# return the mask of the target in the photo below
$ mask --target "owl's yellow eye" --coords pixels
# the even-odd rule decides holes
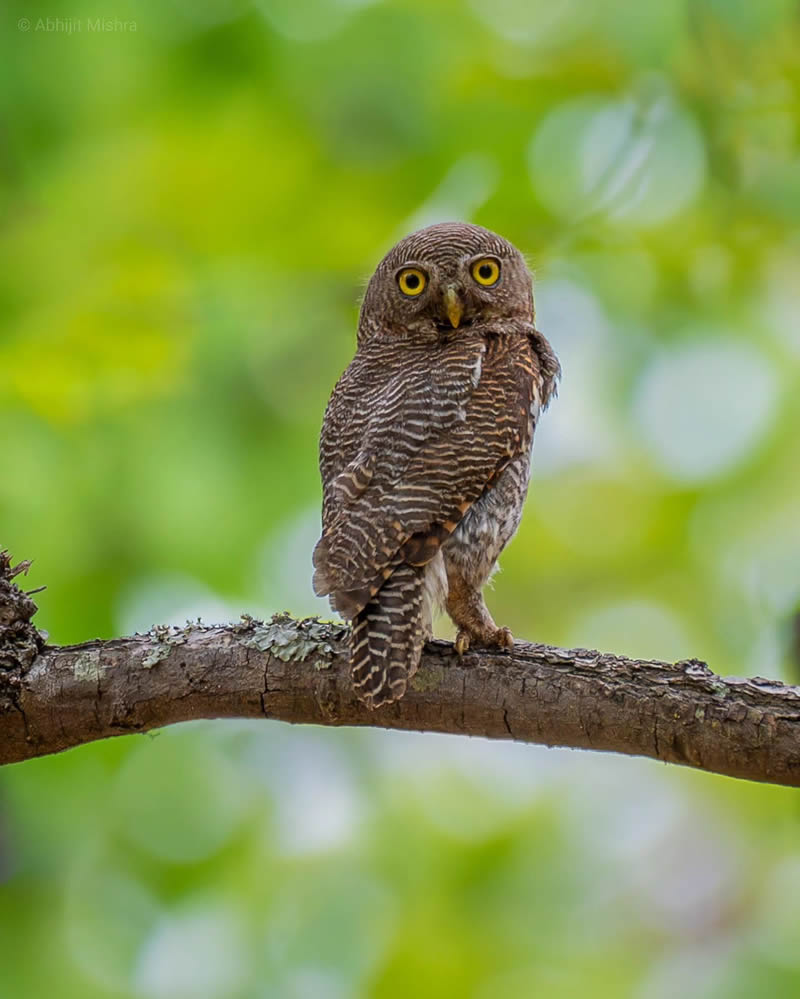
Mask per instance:
[[[488,257],[477,260],[472,266],[471,272],[474,279],[478,284],[488,287],[496,284],[499,279],[500,273],[500,262],[493,258]]]
[[[421,294],[427,283],[427,277],[424,272],[417,268],[404,268],[398,275],[397,279],[401,292],[405,295],[411,297],[415,297]]]

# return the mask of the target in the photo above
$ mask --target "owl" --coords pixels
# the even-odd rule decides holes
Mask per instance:
[[[498,556],[517,530],[528,486],[532,442],[536,421],[554,394],[561,367],[549,343],[535,328],[532,281],[522,254],[502,237],[473,224],[440,223],[407,235],[385,256],[370,279],[361,308],[355,357],[336,385],[324,415],[319,452],[323,489],[322,534],[313,554],[315,593],[329,596],[332,608],[351,621],[350,645],[352,678],[356,694],[371,710],[401,698],[417,668],[424,643],[431,635],[433,610],[444,607],[457,628],[455,647],[460,656],[471,646],[510,648],[514,642],[509,629],[495,625],[481,592],[496,566]]]

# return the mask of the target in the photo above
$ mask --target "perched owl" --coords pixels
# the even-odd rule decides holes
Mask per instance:
[[[482,588],[494,570],[498,556],[518,528],[528,485],[533,433],[538,416],[551,399],[561,369],[547,339],[535,329],[531,278],[521,253],[503,238],[476,225],[442,222],[404,237],[383,259],[368,284],[360,315],[355,357],[336,385],[325,414],[320,441],[320,463],[323,486],[323,532],[314,552],[314,590],[329,597],[332,608],[351,620],[351,667],[355,691],[370,709],[401,698],[418,666],[424,642],[430,637],[433,607],[444,606],[457,627],[456,648],[460,655],[471,646],[512,647],[511,631],[496,626],[483,600]]]

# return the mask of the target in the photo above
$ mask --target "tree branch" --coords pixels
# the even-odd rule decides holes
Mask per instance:
[[[696,659],[673,664],[518,642],[511,653],[471,651],[459,659],[450,643],[435,641],[426,646],[420,668],[402,701],[371,713],[353,696],[347,664],[346,629],[339,625],[278,615],[266,624],[247,617],[228,627],[156,627],[145,635],[59,647],[45,646],[30,622],[32,601],[11,583],[9,560],[0,563],[0,763],[16,762],[110,736],[144,731],[193,718],[266,717],[297,723],[368,726],[454,733],[644,756],[749,780],[800,786],[800,688],[762,679],[721,679]]]

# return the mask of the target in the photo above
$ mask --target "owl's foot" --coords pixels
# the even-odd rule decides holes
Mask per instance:
[[[509,628],[498,628],[486,606],[478,582],[474,579],[467,579],[455,564],[446,562],[448,587],[446,605],[447,612],[458,629],[455,642],[455,650],[460,657],[471,647],[486,647],[507,650],[513,648],[513,636]]]
[[[507,627],[501,628],[496,627],[477,630],[462,628],[458,631],[455,642],[455,651],[460,657],[471,647],[489,647],[510,650],[513,646],[514,641],[512,633]]]

